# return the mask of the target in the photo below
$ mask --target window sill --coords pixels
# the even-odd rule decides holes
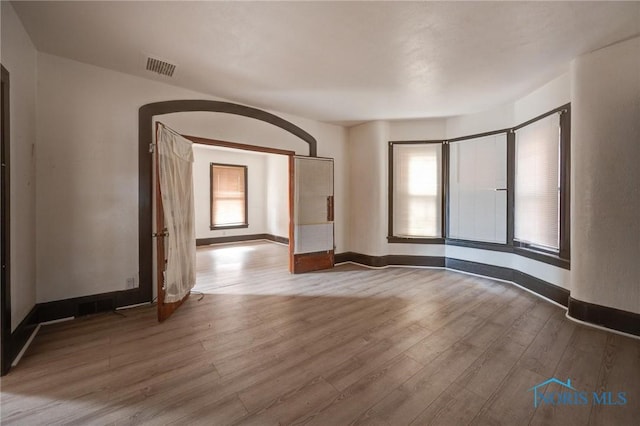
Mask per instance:
[[[445,244],[445,239],[440,237],[407,237],[387,236],[388,243],[395,243],[416,244]]]
[[[222,230],[235,229],[248,228],[249,225],[247,224],[241,224],[243,225],[239,225],[219,226],[210,226],[210,230]]]
[[[505,243],[496,243],[479,241],[456,239],[451,239],[447,238],[446,243],[447,245],[464,247],[482,249],[497,251],[506,252],[513,252],[513,247]]]
[[[570,260],[562,258],[556,255],[537,251],[535,249],[520,247],[515,247],[509,244],[502,244],[476,241],[452,239],[436,238],[417,238],[388,236],[387,241],[392,244],[398,243],[409,244],[438,244],[463,247],[480,249],[501,252],[512,253],[541,262],[547,264],[565,269],[570,271]]]
[[[562,258],[557,255],[546,253],[529,248],[519,247],[513,247],[513,253],[535,260],[565,269],[570,270],[570,260]]]

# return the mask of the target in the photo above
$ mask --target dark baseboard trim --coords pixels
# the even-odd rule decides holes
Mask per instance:
[[[287,237],[283,237],[270,234],[263,234],[265,235],[264,239],[287,245],[289,244],[289,238]]]
[[[415,256],[397,255],[373,256],[350,252],[335,254],[335,263],[352,262],[374,267],[382,267],[392,265],[441,267],[513,282],[531,291],[568,308],[569,317],[591,324],[634,335],[640,336],[640,314],[577,300],[571,297],[569,291],[540,279],[513,269],[463,260],[431,256]],[[28,314],[11,334],[9,365],[14,361],[39,323],[70,317],[75,317],[109,311],[127,304],[129,290],[106,293],[36,304]]]
[[[29,339],[39,322],[35,321],[36,316],[37,318],[38,305],[35,305],[11,334],[10,341],[8,364],[9,368]],[[8,368],[3,374],[8,372]]]
[[[569,303],[569,291],[560,287],[519,271],[509,268],[457,259],[431,256],[413,256],[397,255],[373,256],[350,252],[335,254],[335,264],[349,261],[367,266],[380,267],[392,265],[415,266],[444,267],[448,269],[461,271],[512,282],[561,305],[567,307]]]
[[[607,328],[638,336],[640,336],[640,314],[586,302],[581,301],[570,297],[568,305],[568,316],[575,319]]]
[[[352,261],[352,258],[355,253],[351,252],[345,252],[341,253],[334,254],[334,258],[335,264],[343,263]]]
[[[514,270],[514,277],[513,282],[521,286],[526,288],[535,293],[545,297],[565,307],[568,307],[570,294],[569,290],[563,288],[550,283],[519,271]]]
[[[514,281],[514,272],[512,269],[498,266],[463,260],[448,258],[446,260],[446,267],[449,269],[462,271],[498,279],[509,281]]]
[[[429,256],[390,255],[382,256],[373,256],[361,254],[353,252],[343,252],[335,255],[335,263],[352,262],[372,267],[383,267],[392,265],[411,266],[444,267],[445,265],[445,257]]]
[[[196,239],[196,246],[201,246],[214,244],[238,242],[260,240],[264,240],[264,239],[284,244],[289,244],[289,239],[285,237],[282,237],[270,234],[249,234],[247,235],[227,236],[221,237],[217,237]]]
[[[420,256],[398,255],[386,255],[385,258],[387,265],[417,266],[430,267],[445,267],[445,258],[438,256]]]
[[[139,289],[131,289],[133,290],[118,291],[36,304],[18,326],[11,334],[10,338],[9,359],[9,367],[23,348],[35,329],[40,323],[50,321],[71,317],[76,317],[103,312],[113,311],[119,307],[131,305],[130,301],[135,301],[135,295]],[[5,374],[9,371],[8,369],[2,373]]]
[[[128,291],[117,291],[48,302],[38,304],[36,315],[34,319],[38,323],[61,319],[71,317],[76,317],[98,313],[112,311],[119,307],[128,305],[123,302],[123,294]]]
[[[445,239],[440,237],[426,238],[413,238],[407,237],[387,236],[388,243],[392,243],[415,244],[445,244]]]
[[[514,269],[463,260],[447,258],[446,262],[447,268],[471,273],[512,282],[531,291],[566,307],[568,306],[570,292],[563,288],[522,272]]]

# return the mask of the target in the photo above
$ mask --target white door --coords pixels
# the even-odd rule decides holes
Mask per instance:
[[[291,245],[292,251],[290,262],[290,270],[294,273],[299,273],[332,268],[334,264],[334,204],[333,159],[328,158],[302,157],[295,156],[293,160],[293,205]]]

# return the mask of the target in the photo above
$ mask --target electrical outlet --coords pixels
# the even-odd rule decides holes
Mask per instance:
[[[135,277],[130,277],[126,279],[126,289],[133,289],[137,287]]]

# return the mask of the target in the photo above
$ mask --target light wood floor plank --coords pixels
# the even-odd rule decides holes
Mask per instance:
[[[193,294],[168,322],[157,323],[155,306],[145,306],[43,326],[18,366],[0,380],[2,425],[211,424],[267,425],[271,424],[462,425],[466,424],[599,425],[635,425],[640,417],[640,341],[580,326],[564,318],[565,311],[511,285],[441,269],[403,268],[369,269],[347,263],[328,271],[297,275],[287,273],[287,247],[269,242],[253,242],[198,248],[198,291],[205,295]],[[580,391],[627,392],[627,406],[533,407],[532,386],[553,376],[563,381],[569,377]],[[547,391],[560,389],[549,384]]]

